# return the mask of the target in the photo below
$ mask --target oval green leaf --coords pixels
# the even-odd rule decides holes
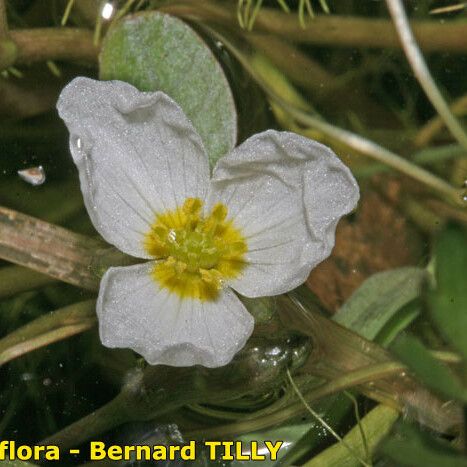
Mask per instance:
[[[352,295],[334,316],[334,320],[370,340],[374,339],[385,325],[392,319],[396,312],[420,295],[423,282],[427,279],[427,273],[424,269],[416,267],[403,267],[392,270],[380,272],[369,277]]]
[[[174,17],[156,12],[147,12],[126,17],[110,29],[103,42],[100,57],[100,78],[104,80],[120,80],[128,82],[142,91],[163,91],[178,103],[190,119],[202,138],[212,167],[219,158],[227,153],[235,146],[237,135],[237,116],[232,93],[225,75],[220,65],[205,42],[184,22]]]

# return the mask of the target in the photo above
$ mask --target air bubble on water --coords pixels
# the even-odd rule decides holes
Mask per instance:
[[[108,2],[106,3],[105,3],[101,11],[101,15],[103,19],[108,20],[113,16],[114,12],[114,7],[112,3]]]

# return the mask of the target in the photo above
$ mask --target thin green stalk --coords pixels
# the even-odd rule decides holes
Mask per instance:
[[[330,12],[329,6],[327,5],[327,1],[325,0],[319,0],[320,2],[321,7],[326,14],[329,14]]]
[[[62,74],[60,69],[54,61],[50,60],[49,60],[45,62],[50,71],[55,77],[60,78],[62,77]]]
[[[303,404],[313,417],[336,439],[346,448],[348,452],[364,466],[367,467],[372,467],[368,463],[363,460],[341,436],[340,437],[331,426],[311,408],[296,385],[288,369],[287,371],[287,375],[290,383],[295,392]]]
[[[67,22],[72,9],[75,2],[75,0],[69,0],[65,9],[63,16],[61,20],[61,26],[65,26]]]
[[[404,7],[401,0],[386,0],[387,6],[392,18],[403,49],[415,75],[433,105],[445,123],[447,127],[462,146],[467,149],[467,134],[455,116],[454,116],[432,77],[424,58],[411,29]]]
[[[360,435],[363,447],[364,457],[369,462],[371,462],[371,457],[366,434],[362,422],[361,424],[361,419],[359,411],[358,403],[356,398],[353,394],[348,391],[343,391],[344,395],[351,400],[354,407],[354,412],[358,428],[360,432]]]
[[[277,0],[277,2],[284,12],[289,13],[290,13],[290,9],[288,5],[285,0]]]
[[[248,30],[250,31],[252,30],[257,16],[261,8],[263,1],[264,0],[257,0],[248,23]]]
[[[98,46],[100,41],[102,29],[102,24],[103,20],[102,15],[102,10],[106,2],[102,1],[101,1],[99,5],[94,31],[93,38],[93,42],[94,46]]]
[[[450,144],[450,145],[434,147],[421,150],[408,157],[409,160],[416,164],[425,165],[436,163],[467,156],[467,151],[461,146],[457,144]],[[358,167],[353,170],[354,175],[358,178],[369,177],[377,173],[386,172],[392,169],[386,165],[378,163],[374,163],[362,167]]]
[[[95,300],[89,300],[68,306],[42,316],[34,320],[0,339],[0,367],[8,362],[25,354],[55,342],[62,340],[91,328],[96,324],[95,309]]]
[[[137,0],[127,0],[127,1],[116,13],[111,23],[111,26],[120,19],[127,14],[135,2]],[[136,8],[136,12],[137,10],[139,8]]]
[[[369,455],[373,454],[382,440],[390,431],[399,416],[397,411],[389,407],[383,405],[379,405],[366,415],[361,421],[362,428],[368,435],[368,441]],[[345,466],[349,467],[357,465],[349,460],[347,451],[342,444],[337,443],[323,451],[303,465],[303,467]],[[363,454],[365,449],[360,436],[360,430],[358,425],[349,431],[343,439],[349,445],[356,451]]]
[[[237,15],[237,20],[241,28],[245,28],[245,24],[243,18],[243,1],[245,0],[238,0],[237,9],[236,11]]]

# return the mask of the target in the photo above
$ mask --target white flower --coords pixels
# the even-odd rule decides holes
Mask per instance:
[[[287,292],[305,281],[311,269],[328,256],[334,244],[335,228],[339,218],[353,209],[359,197],[358,187],[352,175],[330,149],[316,142],[289,132],[266,131],[250,138],[218,162],[210,179],[208,160],[201,139],[179,106],[162,92],[143,93],[127,83],[116,81],[103,82],[77,77],[62,92],[57,107],[70,132],[71,153],[78,168],[84,201],[94,226],[107,241],[129,255],[150,260],[133,266],[110,268],[102,278],[97,306],[100,336],[105,346],[133,348],[151,364],[223,366],[244,346],[253,329],[254,321],[233,290],[247,297],[269,296]]]

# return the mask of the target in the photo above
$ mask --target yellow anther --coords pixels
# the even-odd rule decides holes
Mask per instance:
[[[163,239],[165,240],[168,234],[168,229],[165,227],[160,225],[153,227],[152,231],[155,235],[161,239]]]
[[[205,270],[207,269],[201,269],[199,270],[201,277],[201,279],[206,282],[210,284],[213,284],[220,288],[222,284],[223,277],[221,273],[215,269]]]
[[[200,211],[203,203],[202,202],[199,198],[187,198],[184,203],[182,209],[187,215],[195,215],[199,214]]]
[[[236,242],[229,244],[226,248],[225,253],[230,256],[234,256],[245,253],[246,251],[246,246],[245,242],[241,241],[242,242]]]
[[[227,216],[227,207],[221,203],[217,203],[213,208],[211,212],[211,217],[212,217],[219,222],[220,222],[224,221]]]

